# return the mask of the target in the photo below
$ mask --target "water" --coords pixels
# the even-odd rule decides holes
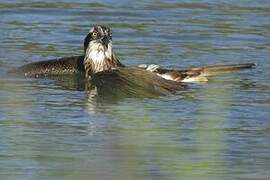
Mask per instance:
[[[265,0],[251,1],[197,1],[193,0],[164,2],[145,0],[137,2],[129,1],[115,1],[105,0],[96,2],[63,0],[58,2],[52,1],[1,0],[0,5],[0,85],[0,179],[118,179],[270,179],[270,111],[270,63],[269,59],[270,45],[270,2]],[[210,64],[255,62],[259,65],[256,69],[214,78],[206,84],[193,85],[173,96],[150,99],[145,98],[131,98],[119,99],[112,102],[92,102],[85,91],[76,90],[72,79],[60,81],[48,79],[30,79],[9,77],[4,74],[10,69],[31,62],[52,58],[81,54],[83,39],[92,24],[109,24],[113,29],[114,48],[124,64],[133,65],[144,63],[154,63],[169,67],[186,67]]]

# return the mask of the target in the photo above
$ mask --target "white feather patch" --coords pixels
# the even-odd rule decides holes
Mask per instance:
[[[99,42],[93,41],[91,41],[86,51],[85,60],[84,58],[84,63],[89,62],[94,66],[92,67],[95,73],[98,72],[103,71],[108,69],[107,63],[108,65],[108,59],[112,59],[112,53],[113,55],[112,49],[112,45],[111,41],[108,45],[108,48],[106,48],[101,44]]]
[[[165,74],[156,74],[159,76],[167,80],[170,80],[175,81],[175,79],[173,79],[171,75]]]
[[[196,77],[191,77],[183,79],[181,82],[196,82],[194,83],[199,82],[207,82],[208,80],[209,79],[203,76],[198,76]]]
[[[203,76],[191,77],[187,77],[181,80],[178,79],[180,78],[173,78],[171,75],[167,74],[156,74],[159,76],[167,80],[170,80],[180,82],[196,83],[197,81],[197,83],[200,82],[207,82],[208,80],[209,79]]]

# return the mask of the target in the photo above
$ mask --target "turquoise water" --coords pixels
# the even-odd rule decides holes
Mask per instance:
[[[33,0],[10,1],[2,0],[0,4],[0,167],[0,179],[117,179],[216,179],[270,179],[270,62],[269,58],[270,48],[270,2],[262,0],[256,1],[198,1],[192,0],[167,2],[144,0],[138,2],[105,0],[96,2],[63,0],[58,2]],[[135,98],[118,99],[112,102],[93,102],[85,91],[77,90],[76,79],[71,77],[62,80],[42,79],[30,79],[9,77],[4,74],[10,69],[28,63],[53,58],[81,54],[84,37],[93,24],[109,24],[113,29],[113,38],[114,48],[123,63],[130,65],[145,63],[153,63],[168,67],[187,67],[214,64],[255,62],[259,65],[256,69],[212,78],[208,83],[193,85],[173,96],[162,97],[153,99]]]

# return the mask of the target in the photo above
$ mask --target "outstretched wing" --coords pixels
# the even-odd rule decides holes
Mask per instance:
[[[182,89],[186,86],[184,83],[172,81],[169,81],[156,75],[156,74],[146,70],[138,68],[132,68],[126,67],[124,68],[120,67],[113,70],[99,72],[93,75],[91,82],[97,88],[99,96],[104,96],[109,94],[112,96],[125,96],[148,97],[154,97],[164,95],[173,94]]]
[[[26,76],[27,77],[36,77],[52,75],[59,75],[76,74],[83,73],[85,72],[83,64],[84,58],[84,56],[72,56],[70,57],[66,57],[62,58],[36,62],[27,64],[17,68],[13,69],[12,70],[7,73],[9,73]]]
[[[80,55],[82,56],[73,56],[54,59],[47,60],[36,62],[30,63],[17,68],[12,69],[7,73],[10,73],[18,75],[22,75],[26,77],[41,77],[45,76],[62,75],[68,75],[85,74],[85,70],[83,62],[84,62],[84,55]],[[114,52],[113,57],[113,58],[116,62],[117,67],[124,67],[124,66],[119,60],[115,53]]]
[[[160,66],[154,65],[142,65],[138,67],[140,67],[155,73],[159,76],[165,78],[163,79],[171,80],[179,82],[199,82],[208,81],[208,77],[222,74],[227,73],[248,69],[256,67],[256,64],[252,63],[247,63],[245,64],[237,64],[217,65],[200,67],[181,70],[169,69],[161,68]]]

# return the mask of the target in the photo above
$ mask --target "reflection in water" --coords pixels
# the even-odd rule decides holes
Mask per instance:
[[[86,105],[88,112],[92,114],[92,113],[96,113],[98,109],[97,104],[97,89],[95,88],[88,90],[87,95],[87,103]]]
[[[90,176],[95,179],[111,177],[113,179],[167,179],[179,177],[186,179],[221,179],[231,173],[227,156],[237,157],[239,153],[227,152],[228,145],[225,139],[228,134],[224,127],[228,122],[228,110],[232,104],[239,103],[233,96],[232,87],[237,86],[249,91],[260,87],[250,81],[249,85],[229,76],[227,81],[221,78],[206,84],[193,85],[173,96],[150,98],[130,98],[118,96],[98,97],[96,89],[82,91],[85,85],[81,77],[61,76],[50,79],[3,79],[1,89],[6,95],[1,97],[1,102],[6,105],[1,114],[2,118],[1,124],[7,138],[4,142],[8,146],[5,151],[9,155],[1,159],[7,161],[13,153],[22,151],[23,155],[17,154],[15,160],[1,172],[7,172],[11,171],[13,164],[19,162],[36,173],[29,173],[28,179],[35,179],[40,176],[70,178],[86,178]],[[25,177],[26,168],[20,166],[17,170],[18,177]],[[5,120],[7,117],[17,117],[11,121]],[[28,114],[39,114],[30,119]],[[223,89],[217,88],[223,84]],[[159,113],[158,118],[153,114]],[[108,94],[111,89],[107,89]],[[6,93],[8,89],[10,94]]]
[[[205,96],[200,100],[204,107],[196,113],[199,115],[193,119],[185,119],[181,112],[175,117],[166,117],[160,114],[161,121],[157,121],[151,114],[157,110],[166,114],[169,112],[176,111],[175,107],[171,106],[170,102],[161,109],[155,109],[156,100],[139,100],[134,104],[127,100],[120,108],[116,105],[108,110],[112,117],[117,120],[117,124],[113,124],[112,131],[117,133],[118,140],[115,145],[120,156],[120,167],[124,172],[137,178],[143,176],[161,179],[165,179],[175,177],[180,177],[186,179],[195,179],[205,177],[202,179],[222,179],[221,174],[226,174],[224,167],[223,153],[224,143],[223,137],[224,133],[219,127],[223,125],[224,121],[224,115],[220,113],[227,107],[227,102],[215,101],[216,96],[227,96],[225,91],[221,93],[207,88],[201,92]],[[185,99],[182,98],[180,103],[186,103]],[[215,106],[210,106],[213,101],[217,103]],[[141,174],[138,172],[150,172]],[[208,112],[212,112],[210,116]],[[198,111],[195,108],[194,112]],[[185,124],[189,124],[187,127]]]

